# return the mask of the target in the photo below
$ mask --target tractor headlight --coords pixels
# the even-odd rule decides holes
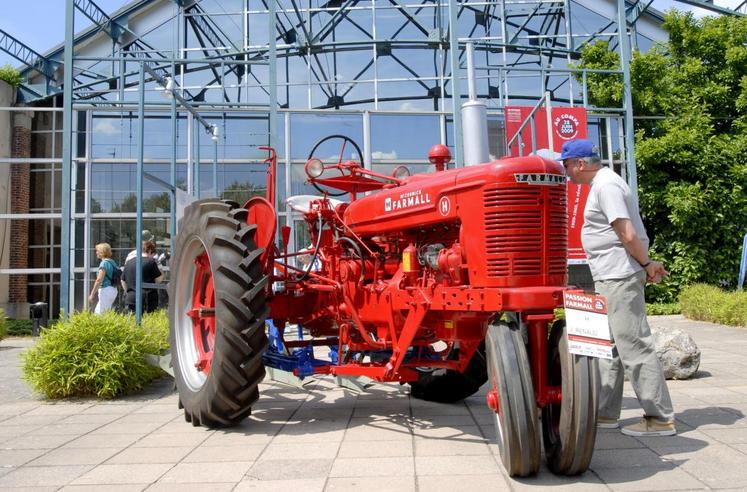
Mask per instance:
[[[324,164],[318,159],[309,159],[305,165],[305,172],[309,178],[319,178],[323,174],[324,170]]]
[[[394,169],[393,173],[393,177],[397,179],[404,179],[410,176],[411,174],[410,169],[405,166],[399,166]]]

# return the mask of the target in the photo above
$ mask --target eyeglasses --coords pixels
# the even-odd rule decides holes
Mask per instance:
[[[574,158],[568,158],[570,159],[566,159],[563,161],[563,165],[566,170],[569,169],[570,165],[578,160]]]

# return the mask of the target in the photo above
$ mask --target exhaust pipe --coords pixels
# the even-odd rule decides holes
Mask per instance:
[[[464,160],[465,166],[469,166],[487,163],[489,159],[487,119],[487,111],[486,104],[482,101],[477,100],[474,61],[474,48],[472,43],[467,43],[467,60],[468,90],[469,100],[463,104],[461,110],[462,116]]]

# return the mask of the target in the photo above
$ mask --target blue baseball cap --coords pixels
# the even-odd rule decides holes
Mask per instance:
[[[566,159],[575,158],[597,157],[598,155],[595,149],[592,141],[585,139],[577,139],[566,142],[563,144],[560,159],[562,161]]]

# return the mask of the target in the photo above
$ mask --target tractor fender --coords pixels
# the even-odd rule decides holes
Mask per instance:
[[[258,247],[263,249],[260,259],[263,269],[266,274],[272,271],[272,263],[274,259],[273,253],[275,248],[273,243],[275,238],[277,223],[277,216],[275,208],[266,198],[260,196],[256,196],[249,199],[242,207],[248,211],[247,220],[247,224],[256,226],[256,228],[254,240]]]

